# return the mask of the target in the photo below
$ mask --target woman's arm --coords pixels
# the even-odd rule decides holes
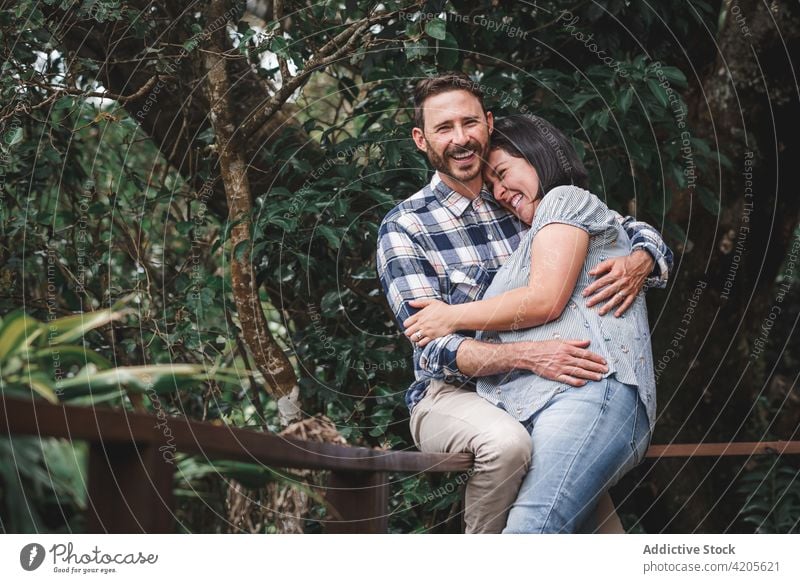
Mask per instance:
[[[411,302],[410,306],[423,308],[404,322],[407,337],[423,346],[431,340],[458,330],[515,330],[541,325],[559,317],[571,296],[588,253],[589,234],[581,228],[567,224],[551,223],[542,228],[534,237],[532,242],[530,279],[527,287],[512,290],[490,299],[455,305],[448,305],[435,300],[418,300]]]

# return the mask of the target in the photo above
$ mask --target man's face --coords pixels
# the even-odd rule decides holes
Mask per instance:
[[[429,97],[425,101],[423,106],[424,128],[413,128],[412,136],[418,148],[426,153],[431,164],[436,170],[454,179],[461,184],[467,184],[479,178],[488,152],[490,132],[494,124],[491,112],[484,114],[479,100],[466,90],[453,90]]]

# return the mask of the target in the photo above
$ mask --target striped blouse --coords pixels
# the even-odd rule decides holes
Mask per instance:
[[[599,306],[588,308],[581,292],[595,279],[587,274],[594,266],[608,258],[629,255],[631,247],[628,235],[615,219],[614,213],[592,193],[574,186],[560,186],[549,191],[538,206],[530,229],[512,255],[499,270],[483,297],[488,299],[509,290],[527,286],[530,274],[532,240],[540,230],[550,223],[565,223],[582,229],[590,235],[588,253],[570,300],[559,318],[540,326],[516,331],[478,332],[478,340],[506,342],[581,339],[592,341],[588,349],[606,358],[609,370],[606,376],[614,375],[618,381],[638,387],[639,395],[646,408],[652,431],[654,425],[656,408],[655,381],[648,320],[644,293],[640,293],[628,311],[618,319],[612,311],[604,316],[598,314]],[[553,396],[572,387],[523,371],[514,372],[481,378],[476,385],[480,395],[524,422],[545,406]]]

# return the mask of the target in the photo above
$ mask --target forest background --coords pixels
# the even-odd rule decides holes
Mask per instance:
[[[418,79],[448,70],[465,71],[479,83],[494,114],[536,113],[568,133],[591,173],[591,187],[614,208],[658,227],[677,257],[668,288],[647,293],[660,404],[654,443],[798,440],[798,212],[800,96],[795,65],[800,41],[799,4],[750,0],[661,3],[644,0],[572,1],[272,1],[20,0],[0,3],[0,388],[3,394],[188,417],[269,432],[285,432],[298,411],[277,405],[296,399],[302,421],[320,437],[370,447],[413,448],[403,396],[412,376],[410,344],[399,334],[374,270],[377,227],[386,212],[429,180],[432,169],[411,141],[411,88]],[[800,526],[800,482],[796,457],[764,457],[648,460],[611,492],[630,532],[797,532]],[[321,477],[176,455],[180,532],[317,532],[327,509],[312,487]],[[4,436],[0,441],[0,528],[5,532],[81,532],[84,528],[86,447],[61,440]],[[460,530],[460,476],[392,476],[390,529],[395,532],[452,532]]]

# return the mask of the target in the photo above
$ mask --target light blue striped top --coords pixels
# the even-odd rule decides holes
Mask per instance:
[[[529,284],[532,242],[537,233],[545,226],[552,223],[564,223],[583,229],[590,235],[587,257],[570,300],[559,318],[541,326],[517,331],[479,332],[477,338],[486,341],[504,342],[583,339],[592,341],[588,349],[607,358],[609,370],[606,376],[614,375],[618,381],[638,387],[639,395],[646,408],[652,432],[656,413],[655,381],[648,320],[644,294],[640,293],[628,311],[620,318],[615,317],[612,311],[604,316],[598,314],[599,306],[588,308],[581,292],[595,279],[587,273],[604,259],[628,255],[631,249],[630,240],[615,218],[615,214],[593,194],[575,186],[560,186],[549,191],[538,206],[530,229],[516,250],[498,271],[483,297],[487,299]],[[478,380],[477,391],[487,400],[504,409],[519,420],[524,421],[540,410],[555,395],[573,387],[526,372],[514,371],[508,374],[485,377]]]

